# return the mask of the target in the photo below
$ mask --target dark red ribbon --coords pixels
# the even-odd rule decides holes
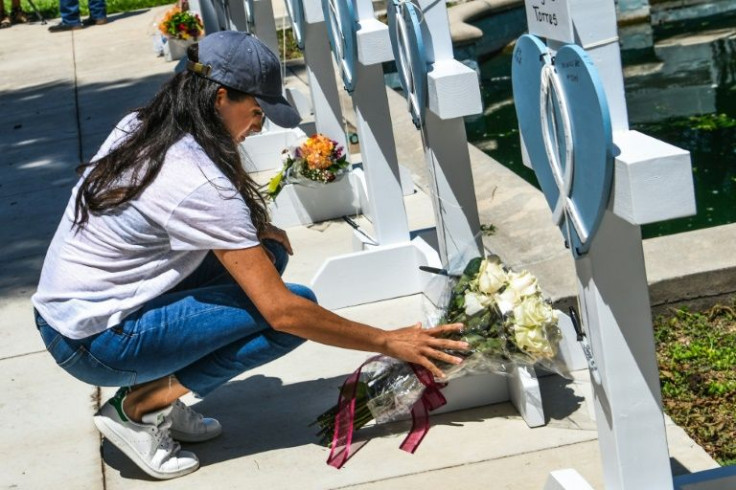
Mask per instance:
[[[327,462],[331,466],[340,469],[351,456],[350,452],[354,427],[354,423],[356,396],[357,385],[360,378],[360,374],[364,366],[379,359],[382,356],[374,356],[365,362],[353,373],[344,382],[338,397],[338,410],[335,416],[334,430],[331,447],[332,446]]]
[[[429,412],[434,410],[446,404],[446,399],[439,389],[445,385],[436,383],[433,376],[430,371],[423,367],[415,364],[410,364],[415,374],[419,380],[425,387],[422,397],[415,403],[411,410],[412,418],[412,426],[409,433],[400,446],[400,449],[413,454],[416,450],[426,435],[429,429]]]
[[[335,428],[332,441],[332,447],[327,463],[336,468],[340,469],[351,456],[350,452],[354,427],[354,418],[357,387],[361,372],[364,366],[381,358],[375,355],[364,363],[352,374],[345,381],[338,397],[338,409],[335,419]],[[411,408],[412,420],[412,429],[399,447],[403,450],[413,454],[416,450],[426,435],[429,429],[429,412],[446,404],[446,400],[440,389],[443,385],[436,383],[430,371],[418,365],[410,364],[416,376],[425,387],[422,397]]]

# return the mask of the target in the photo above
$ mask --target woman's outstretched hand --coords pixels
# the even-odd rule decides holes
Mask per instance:
[[[448,354],[443,350],[455,350],[464,351],[470,347],[466,342],[447,339],[442,337],[449,333],[462,330],[464,324],[458,323],[439,326],[427,329],[423,329],[420,322],[412,326],[386,332],[386,354],[404,361],[417,364],[427,369],[437,378],[444,378],[444,373],[434,364],[433,359],[452,364],[459,364],[463,359]]]

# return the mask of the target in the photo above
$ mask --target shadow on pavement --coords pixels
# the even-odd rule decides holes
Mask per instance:
[[[79,103],[77,108],[74,84],[69,80],[0,92],[0,178],[0,240],[5,252],[0,260],[0,297],[27,295],[35,289],[45,253],[77,178],[75,169],[82,159],[91,158],[114,126],[125,114],[148,101],[170,74],[118,80],[113,84],[88,84],[77,87]]]
[[[135,10],[118,13],[108,15],[108,22],[113,22],[124,19],[138,16],[139,15],[148,13],[152,9],[148,8],[148,9]]]
[[[571,422],[570,428],[591,429],[595,430],[594,422],[590,420],[587,414],[579,414],[578,412],[585,400],[584,396],[577,394],[573,387],[574,381],[558,375],[548,375],[540,378],[540,388],[545,417],[545,423],[548,424],[552,421],[566,421]],[[580,424],[573,421],[575,419],[583,419]]]
[[[246,379],[230,382],[193,406],[199,412],[218,419],[223,424],[223,434],[214,440],[198,444],[185,444],[183,448],[195,452],[204,466],[275,450],[310,445],[318,446],[317,428],[308,426],[315,418],[335,403],[338,387],[344,382],[344,376],[307,381],[286,385],[279,378],[256,375]],[[431,426],[447,425],[457,426],[498,417],[507,418],[520,416],[509,402],[466,410],[430,416]],[[121,452],[106,440],[103,445],[103,456],[106,463],[124,478],[148,480],[152,479],[139,469]],[[410,419],[397,422],[364,428],[355,434],[353,453],[365,442],[373,438],[406,434],[412,425]],[[569,404],[551,415],[557,417],[576,407],[575,400],[571,400]],[[326,449],[323,456],[318,456],[313,463],[322,465],[327,455]]]
[[[223,434],[216,439],[203,443],[182,445],[185,449],[193,451],[199,458],[202,466],[275,450],[317,443],[316,428],[308,426],[316,417],[335,402],[338,388],[344,380],[343,376],[284,385],[280,378],[256,375],[243,380],[232,381],[192,406],[199,412],[218,419],[223,427]],[[141,479],[151,479],[140,470],[121,452],[106,440],[103,445],[104,461],[124,478]]]

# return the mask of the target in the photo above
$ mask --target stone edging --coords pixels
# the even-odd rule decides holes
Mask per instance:
[[[494,13],[501,12],[524,5],[523,0],[471,0],[448,9],[448,17],[453,44],[465,44],[475,42],[483,37],[483,31],[477,27],[471,24],[472,20],[488,16]]]

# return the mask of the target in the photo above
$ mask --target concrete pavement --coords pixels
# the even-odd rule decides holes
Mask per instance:
[[[223,423],[226,432],[211,442],[186,446],[199,455],[203,468],[182,479],[154,483],[110,444],[102,443],[91,416],[113,390],[93,388],[77,381],[58,368],[44,349],[32,320],[30,301],[46,249],[76,178],[73,167],[92,156],[112,127],[127,112],[146,101],[171,74],[174,65],[154,56],[152,46],[153,25],[167,7],[111,16],[110,24],[54,35],[38,24],[16,26],[0,31],[0,229],[4,253],[0,258],[0,387],[3,393],[0,403],[0,488],[36,489],[53,486],[72,489],[163,488],[428,488],[539,489],[551,470],[574,466],[595,488],[603,488],[595,428],[586,404],[587,373],[579,373],[571,382],[550,376],[543,380],[545,410],[549,418],[547,426],[530,430],[509,403],[434,416],[431,431],[416,454],[409,455],[397,449],[408,427],[404,422],[371,430],[374,437],[340,472],[326,465],[327,450],[319,445],[308,422],[335,402],[337,389],[346,375],[366,359],[366,354],[307,343],[286,357],[241,376],[203,400],[185,400]],[[549,220],[547,207],[539,193],[479,151],[471,148],[482,223],[493,223],[500,231],[485,242],[511,265],[527,267],[539,276],[548,293],[558,301],[570,297],[575,288],[569,256]],[[351,251],[351,229],[341,221],[289,229],[296,253],[286,274],[288,281],[307,283],[327,255]],[[340,314],[387,329],[415,323],[422,316],[421,298],[409,297],[340,310]],[[420,189],[427,184],[418,136],[408,120],[403,99],[390,92],[391,109],[401,162],[410,168]],[[668,430],[673,467],[676,472],[698,471],[717,465],[679,429],[670,423]],[[407,198],[407,208],[414,224],[426,221],[429,199],[421,192]],[[657,276],[671,281],[673,258],[647,257]],[[287,83],[293,86],[304,85],[303,69],[292,62]],[[701,276],[710,270],[695,257],[686,265]],[[673,246],[649,242],[646,247],[661,252]],[[718,241],[727,240],[734,232],[722,229]],[[728,259],[723,258],[722,268],[732,267]],[[718,247],[707,239],[701,246]]]

